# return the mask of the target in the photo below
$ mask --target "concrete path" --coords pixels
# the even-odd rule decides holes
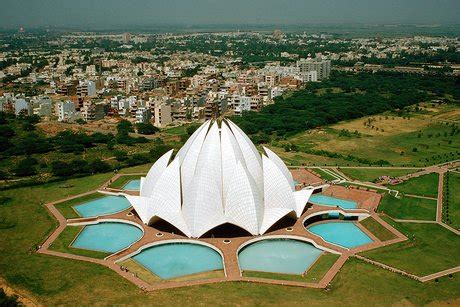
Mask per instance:
[[[437,197],[433,197],[423,196],[411,194],[404,194],[405,197],[418,198],[423,199],[434,200],[438,200],[438,198]]]
[[[323,212],[329,210],[337,210],[337,208],[320,206],[316,205],[305,211],[292,227],[291,229],[283,228],[267,233],[264,237],[276,237],[283,238],[295,237],[307,240],[341,255],[338,259],[318,283],[309,283],[294,281],[288,281],[243,277],[240,270],[237,255],[239,246],[255,238],[251,236],[231,238],[231,242],[226,244],[222,238],[205,238],[198,240],[212,245],[222,251],[226,277],[201,280],[195,280],[179,282],[167,281],[151,285],[140,279],[132,273],[121,270],[117,262],[129,257],[143,246],[152,242],[167,241],[172,239],[193,240],[177,234],[164,232],[149,226],[145,226],[136,215],[127,215],[131,208],[121,212],[97,218],[81,218],[66,220],[55,206],[60,203],[97,192],[99,190],[94,190],[46,204],[47,208],[59,222],[59,226],[55,230],[44,242],[37,251],[39,253],[95,263],[108,267],[146,291],[228,281],[252,282],[315,288],[326,288],[336,275],[349,257],[364,251],[393,244],[407,240],[405,236],[386,222],[374,211],[369,209],[374,207],[365,205],[364,209],[338,210],[347,213],[366,213],[395,235],[395,239],[382,242],[366,229],[362,229],[373,238],[374,242],[349,250],[325,241],[320,237],[305,230],[303,222],[307,217],[318,212]],[[144,235],[140,240],[124,250],[111,255],[103,259],[97,259],[49,250],[49,246],[69,224],[94,222],[98,220],[102,221],[106,219],[120,219],[138,224],[144,231]],[[132,175],[130,174],[117,174],[101,186],[101,190],[106,191],[108,186],[122,175]],[[365,191],[352,191],[343,187],[335,186],[336,191],[342,189],[348,193],[362,193],[372,193]],[[374,264],[385,267],[399,273],[403,271],[378,263]],[[381,194],[373,193],[380,197],[371,198],[372,202],[380,200]],[[449,275],[456,268],[446,271]],[[431,274],[437,276],[445,271]],[[436,223],[435,221],[420,221],[425,222]],[[156,236],[160,231],[163,236]],[[112,189],[115,193],[121,190]],[[365,257],[356,256],[361,259]],[[413,275],[406,272],[409,276]]]

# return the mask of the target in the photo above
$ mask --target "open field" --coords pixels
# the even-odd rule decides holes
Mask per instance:
[[[354,132],[357,131],[361,134],[372,136],[389,136],[394,135],[396,131],[399,133],[407,133],[417,131],[427,126],[431,123],[421,118],[410,118],[408,119],[401,117],[389,115],[384,115],[370,116],[351,121],[341,122],[330,127],[339,131],[343,129]],[[365,123],[370,123],[370,125],[365,125]]]
[[[453,278],[440,278],[439,283],[431,282],[423,284],[375,267],[355,259],[350,259],[333,281],[329,291],[247,283],[224,283],[144,293],[138,288],[109,269],[95,264],[27,252],[30,248],[42,242],[45,237],[56,226],[56,222],[40,204],[95,189],[114,174],[103,174],[39,186],[0,191],[0,196],[11,198],[0,206],[1,226],[7,223],[9,227],[0,227],[0,273],[10,286],[26,290],[34,295],[34,298],[44,305],[69,304],[150,304],[154,302],[170,305],[198,305],[204,303],[219,305],[244,301],[248,305],[291,305],[306,301],[313,305],[325,304],[337,304],[358,305],[363,302],[373,305],[410,303],[419,305],[434,302],[459,299],[458,289],[460,285],[459,274],[454,274]],[[361,293],[358,301],[355,293]],[[72,186],[67,188],[59,188],[64,185]],[[442,236],[451,239],[447,233]]]
[[[394,189],[406,194],[411,194],[429,197],[437,197],[439,176],[437,173],[429,173],[431,174],[424,175],[419,177],[413,178],[396,185],[389,185],[390,189]]]
[[[409,112],[402,117],[390,112],[377,115],[343,122],[327,127],[309,130],[290,137],[285,141],[273,142],[271,146],[280,148],[278,152],[287,162],[299,165],[334,165],[353,166],[366,165],[365,159],[377,166],[379,160],[388,161],[390,165],[401,166],[425,166],[459,158],[460,150],[460,141],[453,127],[458,126],[459,122],[442,120],[443,117],[455,116],[460,111],[457,105],[437,105],[428,107],[422,112]],[[282,146],[286,143],[296,145],[296,151],[290,152],[284,152]]]
[[[320,175],[321,178],[327,181],[331,181],[336,179],[336,178],[321,169],[315,168],[314,171],[319,175]]]
[[[459,236],[437,224],[398,223],[394,221],[389,222],[410,239],[407,241],[365,252],[362,255],[373,260],[386,264],[419,276],[423,276],[460,265],[460,240]]]
[[[391,240],[397,238],[394,234],[384,227],[372,217],[369,217],[360,222],[361,226],[362,225],[373,234],[380,240],[382,241],[386,241]]]
[[[100,252],[71,247],[70,245],[72,242],[83,228],[83,226],[67,226],[64,230],[59,236],[52,244],[49,249],[56,251],[66,253],[79,255],[89,257],[102,259],[111,254],[110,253]]]
[[[384,176],[397,177],[417,172],[417,169],[398,169],[380,168],[376,169],[374,168],[370,169],[360,168],[340,168],[340,171],[346,175],[350,178],[356,180],[371,182],[373,182],[379,178],[380,176]]]
[[[460,173],[456,173],[450,172],[446,174],[446,179],[445,184],[447,184],[449,188],[449,192],[445,191],[444,197],[446,197],[445,201],[448,201],[449,218],[451,226],[457,229],[460,229]]]
[[[399,199],[393,196],[386,194],[382,199],[379,205],[378,210],[379,212],[383,212],[394,218],[399,219],[431,220],[434,221],[436,218],[436,208],[437,204],[436,200],[418,198],[403,196]]]
[[[118,172],[123,174],[136,173],[142,173],[147,174],[148,170],[151,168],[152,164],[153,163],[146,163],[148,164],[144,164],[126,168],[121,169],[121,170]]]

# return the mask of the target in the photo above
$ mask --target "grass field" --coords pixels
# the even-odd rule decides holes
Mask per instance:
[[[391,232],[384,227],[372,217],[369,217],[359,222],[362,225],[373,234],[381,241],[386,241],[397,238],[396,237],[392,232]]]
[[[298,165],[319,165],[366,166],[357,159],[368,159],[375,162],[379,160],[387,160],[391,165],[400,166],[422,166],[440,163],[446,161],[458,159],[460,155],[460,139],[453,134],[452,122],[442,122],[442,117],[459,111],[459,107],[452,105],[438,105],[423,114],[411,113],[404,117],[389,113],[338,123],[338,124],[320,129],[309,130],[290,137],[285,141],[276,142],[271,145],[279,148],[278,152],[287,162]],[[342,156],[332,157],[322,154],[306,154],[308,150],[322,150]],[[282,148],[285,143],[294,144],[299,149],[295,152],[285,152]],[[371,126],[363,125],[370,120]],[[344,135],[343,130],[349,131]]]
[[[184,135],[188,132],[186,132],[186,127],[187,129],[188,125],[183,125],[175,127],[172,128],[168,128],[162,131],[165,132],[163,133],[174,135]]]
[[[388,186],[391,188],[399,191],[406,194],[411,194],[430,197],[437,197],[439,176],[437,173],[431,173],[429,174],[414,178],[412,178],[399,184]]]
[[[326,172],[321,169],[317,168],[312,169],[319,175],[320,175],[321,178],[327,181],[331,181],[336,179],[338,178],[333,177],[333,176]]]
[[[307,272],[304,276],[293,274],[287,274],[266,272],[254,271],[243,271],[243,276],[247,277],[251,277],[273,279],[280,280],[295,281],[317,283],[322,279],[329,269],[338,259],[339,255],[327,253],[321,256],[313,265]]]
[[[423,276],[460,265],[460,237],[439,225],[433,224],[399,223],[392,221],[390,223],[400,231],[406,235],[410,240],[362,253],[362,255],[371,259],[406,271],[419,276]]]
[[[447,301],[452,304],[459,303],[460,275],[454,274],[453,278],[440,278],[438,283],[433,282],[421,283],[381,269],[356,259],[349,259],[332,282],[329,291],[247,283],[223,283],[145,293],[110,269],[96,264],[45,255],[30,253],[30,249],[43,242],[44,238],[55,228],[57,223],[41,204],[95,189],[114,174],[108,173],[38,186],[0,191],[0,197],[6,197],[7,201],[0,205],[0,254],[0,275],[13,287],[23,289],[31,293],[38,302],[44,305],[70,304],[75,305],[121,305],[125,304],[138,305],[156,304],[171,305],[196,305],[209,304],[218,305],[243,303],[247,305],[298,305],[307,302],[311,305],[329,304],[360,305],[364,302],[369,305],[391,305],[412,304],[419,305]],[[427,255],[421,255],[422,259],[433,258],[435,265],[451,263],[459,253],[453,254],[460,244],[450,234],[442,232],[442,240],[434,238],[437,244],[430,248]],[[431,238],[433,232],[429,230],[423,233],[416,233],[419,237],[426,235]],[[436,255],[432,255],[435,251],[431,248],[437,248]],[[355,296],[359,292],[359,299]]]
[[[401,219],[431,220],[434,221],[436,218],[436,212],[437,202],[436,200],[417,198],[405,196],[401,196],[401,198],[397,198],[393,196],[386,194],[382,199],[379,205],[378,210],[379,212],[383,212],[394,218]]]
[[[142,173],[146,174],[153,164],[154,163],[149,163],[147,164],[146,164],[125,168],[119,171],[119,173],[125,174],[134,173]]]
[[[460,229],[460,174],[457,173],[450,172],[446,174],[445,180],[445,184],[449,185],[448,186],[449,192],[445,191],[444,197],[445,196],[448,202],[449,218],[450,225],[456,229]]]
[[[97,258],[102,259],[111,254],[110,253],[100,252],[71,247],[70,245],[72,242],[83,228],[83,226],[67,226],[59,236],[52,244],[50,247],[51,250],[57,251],[65,253],[74,254],[93,258]]]
[[[122,176],[117,179],[109,185],[110,188],[119,189],[123,188],[123,186],[127,183],[132,180],[140,179],[140,175],[126,175]]]
[[[417,172],[419,169],[400,169],[378,168],[372,168],[368,169],[362,168],[340,168],[340,171],[346,175],[350,178],[356,180],[371,182],[376,181],[380,176],[384,176],[397,177]]]
[[[72,218],[76,218],[80,217],[78,213],[73,209],[74,206],[99,198],[104,197],[104,195],[100,193],[93,193],[88,195],[87,195],[63,202],[56,205],[55,206],[65,218],[69,219]]]

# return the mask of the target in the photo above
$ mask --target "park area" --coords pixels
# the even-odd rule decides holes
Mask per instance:
[[[457,135],[457,127],[449,119],[458,114],[457,108],[450,105],[432,105],[420,104],[424,112],[408,111],[403,115],[399,115],[393,112],[388,112],[377,115],[346,121],[322,128],[308,130],[289,137],[284,141],[270,143],[274,147],[280,149],[276,152],[293,165],[303,165],[322,166],[326,165],[355,166],[377,165],[384,166],[410,166],[415,168],[440,163],[451,160],[458,159],[460,151],[460,141]],[[398,176],[404,175],[404,171],[392,170],[381,175]],[[360,180],[372,181],[377,178],[379,173]],[[356,171],[350,171],[350,177],[356,175]]]

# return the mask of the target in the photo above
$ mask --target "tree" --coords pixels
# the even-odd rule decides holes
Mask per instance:
[[[172,148],[168,145],[162,144],[164,145],[158,145],[151,149],[149,153],[153,160],[156,160],[171,149]]]
[[[120,162],[125,161],[128,157],[127,153],[125,151],[119,150],[115,150],[114,153],[116,160]]]
[[[19,303],[18,300],[18,296],[14,295],[8,296],[3,289],[4,288],[0,288],[0,306],[4,306],[11,307],[19,306],[23,305]]]
[[[1,127],[0,128],[0,137],[4,137],[8,138],[13,136],[15,135],[15,131],[9,126],[5,125]]]
[[[127,134],[134,131],[132,123],[126,120],[121,120],[117,125],[117,130],[119,134]]]
[[[159,131],[159,128],[158,128],[154,126],[150,123],[137,123],[136,126],[137,131],[139,134],[150,135],[154,134]]]
[[[112,170],[111,166],[106,162],[99,159],[95,159],[89,163],[88,167],[91,171],[93,173],[103,173],[108,172]]]
[[[195,125],[191,125],[186,128],[186,132],[190,137],[199,127],[199,125],[193,124]]]
[[[51,164],[51,170],[54,176],[62,177],[66,177],[72,175],[73,173],[73,171],[69,164],[65,162],[58,160],[57,161],[53,161]]]
[[[140,153],[137,153],[133,155],[129,157],[129,158],[126,162],[126,163],[128,166],[132,166],[149,163],[150,162],[150,158],[149,155]]]
[[[36,174],[37,173],[36,168],[36,164],[37,166],[38,162],[35,158],[29,157],[27,157],[22,160],[19,161],[16,165],[13,170],[13,173],[17,176],[23,177],[26,176],[31,176]]]

